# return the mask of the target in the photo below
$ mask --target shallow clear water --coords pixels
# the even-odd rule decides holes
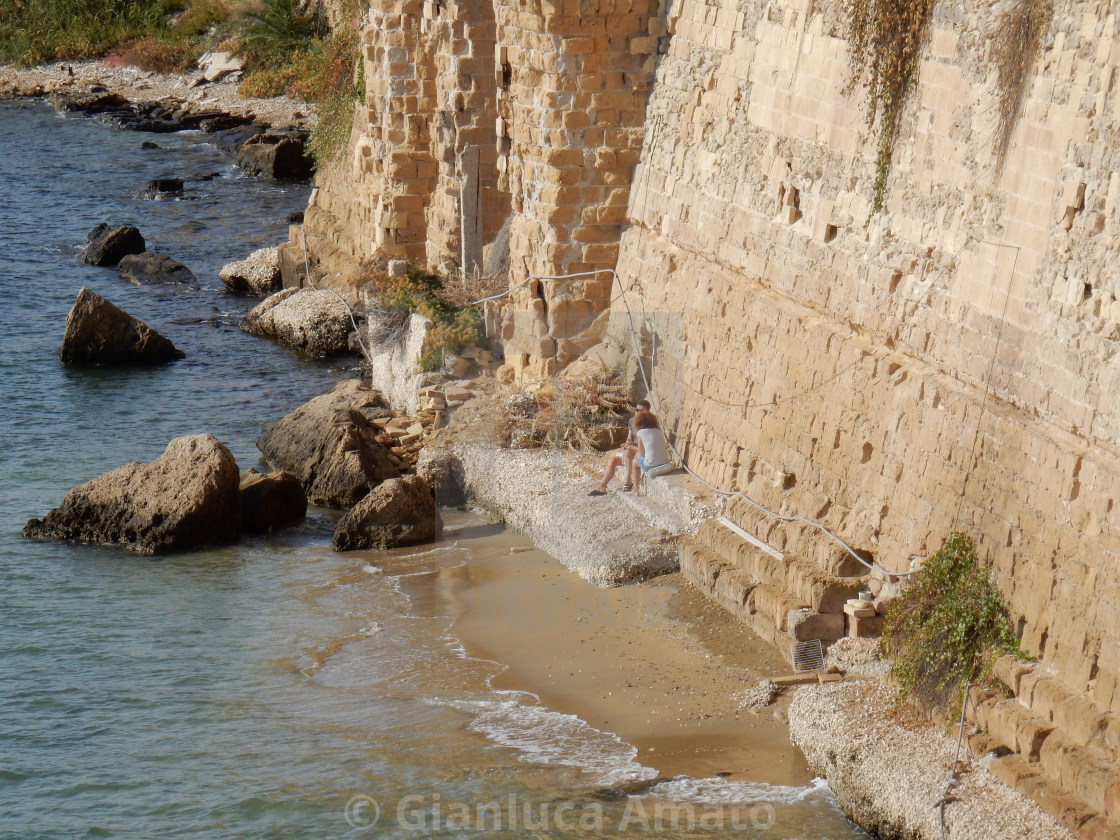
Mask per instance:
[[[440,575],[480,552],[502,550],[503,535],[465,514],[451,514],[445,543],[435,549],[340,556],[329,549],[332,515],[320,511],[292,532],[227,548],[151,560],[99,548],[24,541],[18,532],[28,518],[45,514],[72,486],[129,461],[154,459],[173,436],[210,431],[229,446],[243,468],[259,463],[254,439],[281,415],[355,370],[305,361],[236,328],[251,302],[227,296],[216,274],[222,264],[285,238],[287,214],[304,206],[307,190],[246,179],[201,135],[140,136],[84,119],[60,117],[41,103],[0,103],[0,131],[9,148],[0,158],[0,429],[0,839],[65,838],[599,837],[604,836],[863,838],[841,817],[827,790],[690,779],[663,784],[641,800],[602,802],[589,796],[600,785],[653,775],[635,762],[633,748],[577,719],[540,708],[531,696],[491,690],[487,681],[501,666],[465,657],[450,620],[414,611],[401,584],[404,575]],[[188,358],[162,368],[67,370],[56,359],[66,313],[84,284],[174,340]],[[129,286],[114,270],[79,265],[76,256],[89,229],[100,221],[137,224],[153,250],[170,254],[196,272],[201,289]],[[138,197],[148,178],[187,176],[191,201],[150,201]],[[154,139],[163,149],[140,150],[143,140]]]

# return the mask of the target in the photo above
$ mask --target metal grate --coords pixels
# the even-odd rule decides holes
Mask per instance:
[[[795,643],[791,645],[791,656],[795,672],[816,671],[824,668],[824,658],[822,644],[820,639],[813,639]]]

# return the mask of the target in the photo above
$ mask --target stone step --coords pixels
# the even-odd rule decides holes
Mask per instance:
[[[728,561],[729,565],[749,572],[761,583],[784,590],[815,612],[828,613],[841,613],[846,601],[856,597],[866,584],[867,577],[837,577],[826,574],[814,565],[794,555],[786,555],[779,560],[742,537],[716,519],[710,519],[703,523],[697,533],[698,539]]]
[[[778,586],[761,582],[750,572],[734,566],[725,558],[706,546],[698,536],[684,538],[680,545],[680,568],[686,579],[744,623],[766,642],[777,647],[787,660],[791,658],[790,645],[797,641],[818,638],[827,645],[844,634],[844,617],[840,613],[825,615],[812,610],[795,595]]]
[[[723,516],[783,554],[794,554],[817,567],[824,574],[831,577],[856,577],[866,575],[869,569],[858,561],[843,547],[818,529],[801,522],[784,522],[765,513],[741,498],[732,498],[727,505]]]
[[[1069,702],[1050,707],[1045,703],[1030,708],[1023,697],[1005,697],[986,687],[974,686],[969,690],[967,720],[985,733],[987,749],[1002,748],[1011,752],[993,762],[993,773],[1036,801],[1042,807],[1083,837],[1120,837],[1120,767],[1107,741],[1098,736],[1106,726],[1094,729],[1093,717],[1081,708],[1082,718],[1072,716],[1063,722],[1068,730],[1042,711],[1060,711],[1057,716],[1071,715],[1081,707]],[[1003,682],[1010,677],[1021,687],[1026,669],[1020,669],[1018,681],[1010,671],[1023,663],[1011,664],[1006,656],[992,669]],[[1059,683],[1052,675],[1041,675]]]

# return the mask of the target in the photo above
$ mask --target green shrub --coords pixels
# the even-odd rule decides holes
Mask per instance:
[[[1006,602],[990,581],[987,570],[979,564],[969,537],[961,533],[953,533],[938,552],[928,559],[909,587],[891,605],[887,613],[884,636],[885,649],[892,658],[891,672],[899,687],[901,698],[911,697],[927,705],[947,708],[948,717],[953,718],[959,713],[962,689],[967,681],[985,678],[996,656],[1006,653],[1024,656],[1008,617]]]
[[[111,48],[157,32],[161,24],[163,9],[161,0],[8,0],[0,16],[0,60],[27,65],[32,65],[51,60],[63,60],[102,56]]]
[[[318,3],[310,4],[305,9],[299,0],[263,0],[261,10],[248,13],[242,26],[237,52],[251,59],[254,69],[276,69],[290,64],[295,56],[312,50],[316,40],[324,33],[323,17]]]
[[[221,0],[194,0],[183,9],[181,14],[170,27],[170,34],[175,38],[192,38],[206,34],[215,27],[229,20],[231,16],[231,8]]]
[[[426,317],[434,323],[426,336],[417,368],[422,372],[441,370],[447,354],[457,355],[467,347],[484,345],[486,337],[481,317],[472,306],[458,306],[448,301],[443,292],[441,279],[436,275],[410,267],[408,276],[403,278],[390,278],[382,272],[367,272],[359,283],[382,306],[403,313],[417,313]]]

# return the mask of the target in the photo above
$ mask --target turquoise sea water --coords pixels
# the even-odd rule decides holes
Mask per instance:
[[[73,486],[129,461],[154,459],[175,436],[210,431],[230,447],[242,468],[259,464],[254,439],[285,412],[356,372],[347,365],[311,363],[236,329],[251,302],[227,296],[216,274],[221,265],[286,237],[286,215],[304,206],[308,189],[247,180],[201,135],[146,136],[116,131],[91,119],[58,116],[43,103],[0,103],[0,132],[9,146],[0,159],[0,429],[0,840],[72,838],[659,837],[864,838],[846,822],[824,787],[788,788],[711,779],[664,782],[641,800],[602,802],[590,794],[602,785],[656,775],[635,762],[633,747],[576,719],[541,707],[528,695],[491,690],[488,681],[502,666],[466,657],[450,620],[415,607],[401,582],[414,575],[451,576],[477,551],[507,538],[475,516],[451,513],[444,544],[420,550],[338,555],[329,549],[332,513],[315,511],[301,528],[232,547],[152,560],[99,548],[24,541],[18,532],[28,518],[45,514]],[[56,356],[66,313],[84,284],[171,338],[188,356],[173,365],[131,370],[77,370],[60,367]],[[113,270],[78,265],[76,255],[88,230],[100,221],[137,224],[153,249],[185,262],[201,280],[199,290],[130,286]],[[148,178],[186,176],[189,200],[153,202],[138,197]],[[147,138],[164,148],[140,150]]]

